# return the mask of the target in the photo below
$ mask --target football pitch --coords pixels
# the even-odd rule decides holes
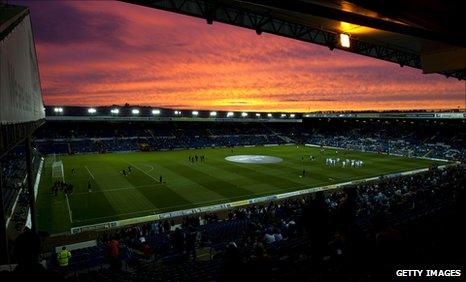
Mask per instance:
[[[218,148],[156,152],[115,153],[66,156],[56,157],[63,162],[65,181],[74,185],[74,192],[68,198],[61,190],[56,197],[52,191],[53,182],[52,173],[53,157],[47,157],[44,164],[37,198],[38,223],[39,229],[53,234],[70,231],[71,227],[76,227],[144,216],[253,198],[339,183],[428,167],[436,161],[364,152],[327,149],[321,152],[321,148],[291,145],[270,147],[260,146],[252,147]],[[263,155],[283,159],[275,163],[240,163],[228,161],[226,157],[236,155]],[[363,161],[363,166],[359,167],[326,164],[326,158],[337,158]],[[188,157],[198,155],[198,161],[191,162]],[[200,156],[205,156],[205,160],[200,162]],[[122,173],[123,169],[127,172],[126,176]],[[302,175],[303,168],[306,172]]]

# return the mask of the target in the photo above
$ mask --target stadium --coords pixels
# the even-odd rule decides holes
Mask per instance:
[[[463,222],[466,145],[466,114],[464,109],[420,110],[400,110],[304,111],[194,107],[176,107],[141,104],[44,104],[45,93],[51,88],[42,88],[33,30],[34,14],[25,6],[0,3],[0,120],[1,124],[0,149],[0,276],[4,282],[31,277],[56,281],[274,281],[382,281],[403,280],[400,270],[419,269],[436,276],[464,277],[464,232],[459,223]],[[298,1],[294,4],[230,1],[162,1],[122,1],[127,5],[144,6],[204,19],[209,25],[215,21],[263,32],[338,49],[441,75],[464,82],[466,72],[464,31],[451,29],[447,32],[434,20],[430,26],[421,26],[422,21],[412,24],[416,16],[429,18],[421,11],[394,16],[387,11],[388,4],[368,7],[351,0],[353,10],[318,1]],[[345,37],[334,30],[334,22],[344,20],[373,29],[373,33]],[[426,55],[424,50],[432,41],[446,48]],[[451,8],[436,1],[429,1],[434,7]],[[374,17],[364,9],[373,9],[379,14]],[[458,14],[451,10],[452,22]],[[390,21],[380,15],[393,16]],[[280,23],[288,28],[276,27]]]

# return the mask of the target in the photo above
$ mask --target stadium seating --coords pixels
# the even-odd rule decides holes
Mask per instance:
[[[457,243],[462,241],[458,225],[453,223],[460,222],[458,208],[463,205],[466,169],[462,163],[443,169],[433,167],[426,172],[405,176],[383,177],[373,181],[354,185],[344,189],[233,209],[223,214],[211,213],[181,219],[144,223],[97,233],[97,246],[73,250],[71,263],[66,275],[69,281],[232,281],[245,280],[296,281],[304,276],[310,281],[328,280],[335,281],[361,281],[378,280],[396,255],[398,263],[440,263],[444,249],[455,249]],[[289,143],[313,144],[379,152],[387,152],[404,155],[433,157],[463,160],[465,155],[464,138],[461,132],[453,131],[448,126],[424,122],[406,123],[346,120],[317,120],[301,124],[214,124],[194,123],[158,124],[111,124],[105,127],[97,123],[78,123],[71,128],[65,123],[51,123],[37,134],[36,145],[44,154],[125,151],[142,150],[141,144],[147,144],[150,150],[170,150],[180,148],[198,148],[216,146],[234,146]],[[11,162],[3,166],[3,174],[8,175],[9,187],[24,175],[24,166],[16,162],[21,158],[11,158]],[[119,265],[108,257],[108,241],[118,240],[120,246]],[[54,253],[47,255],[49,269],[57,269]],[[7,192],[7,202],[14,197]],[[461,256],[461,252],[453,252],[454,256]],[[27,202],[24,195],[19,202]]]
[[[389,153],[400,155],[460,160],[465,158],[465,137],[462,132],[455,130],[456,122],[450,125],[425,121],[407,122],[371,120],[312,120],[301,123],[282,124],[278,123],[265,124],[261,123],[235,123],[227,124],[187,122],[146,124],[148,123],[118,123],[106,124],[86,122],[74,123],[71,128],[67,122],[50,122],[37,134],[36,145],[43,154],[67,154],[97,152],[130,151],[145,150],[172,150],[182,148],[226,147],[237,146],[292,143],[305,143],[359,150]]]
[[[402,237],[418,228],[427,228],[425,219],[429,218],[427,225],[431,225],[432,219],[439,220],[441,226],[457,219],[451,218],[445,221],[444,214],[460,205],[464,199],[465,168],[460,165],[444,169],[433,168],[427,172],[415,175],[386,178],[337,191],[325,193],[322,197],[310,197],[290,199],[279,202],[234,209],[221,219],[215,214],[206,214],[200,217],[185,218],[181,225],[168,221],[146,223],[101,234],[98,246],[73,251],[71,278],[81,281],[229,281],[243,277],[247,273],[249,278],[279,281],[296,278],[306,273],[310,280],[325,277],[337,278],[341,275],[356,275],[347,268],[356,264],[351,260],[368,260],[367,255],[388,259],[385,255],[391,254],[391,243],[383,239],[386,233],[396,237],[401,247],[410,244],[420,245],[412,241],[418,238]],[[119,240],[122,253],[120,258],[126,262],[124,268],[108,269],[106,255],[107,243],[110,238]],[[365,280],[383,270],[367,268],[355,278]],[[189,234],[195,234],[195,245],[198,255],[196,260],[190,255]],[[150,249],[150,255],[144,255],[142,248],[147,243]],[[430,234],[421,234],[431,240],[440,240]],[[231,267],[235,268],[237,274],[231,272]],[[362,248],[353,254],[355,248]],[[245,271],[238,273],[238,267]],[[411,231],[403,233],[407,228]],[[401,252],[399,245],[396,250]],[[435,244],[448,244],[443,242]]]
[[[3,190],[3,198],[6,216],[6,218],[10,219],[13,226],[19,231],[23,230],[26,219],[29,205],[27,200],[26,177],[26,161],[24,147],[19,146],[7,154],[2,158],[2,162],[0,168],[2,171],[2,176],[1,181],[3,182],[1,186]],[[32,163],[33,175],[36,175],[39,167],[40,159],[40,155],[35,149],[33,150]]]

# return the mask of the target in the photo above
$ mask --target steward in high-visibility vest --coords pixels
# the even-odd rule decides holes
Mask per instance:
[[[69,259],[71,258],[71,254],[69,250],[66,249],[66,247],[63,247],[61,251],[58,252],[57,256],[57,260],[60,267],[67,267],[69,263]]]

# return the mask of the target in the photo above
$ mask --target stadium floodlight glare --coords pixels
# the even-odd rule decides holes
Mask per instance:
[[[259,113],[254,114],[257,116],[255,117],[261,117],[261,114]]]
[[[273,117],[272,113],[268,113],[267,116],[268,117],[270,118]]]
[[[242,113],[241,114],[242,117],[247,117],[248,115],[248,113],[244,112]]]
[[[286,117],[286,114],[281,114],[282,119],[284,117]]]
[[[93,114],[96,113],[96,109],[94,108],[89,108],[88,111],[89,114]]]
[[[228,112],[227,115],[227,117],[233,117],[234,116],[234,112]]]
[[[119,109],[115,108],[113,110],[112,108],[110,112],[113,114],[118,114],[119,113]]]
[[[158,109],[153,109],[152,112],[153,115],[159,115],[161,111]]]
[[[340,45],[345,48],[349,48],[350,46],[350,38],[348,34],[340,34]]]
[[[198,116],[199,112],[197,111],[192,111],[192,115],[194,116]]]
[[[290,118],[294,118],[295,116],[295,114],[290,114]]]
[[[175,112],[174,110],[174,114],[177,115],[181,115],[181,111],[176,110]]]
[[[217,116],[217,112],[213,111],[211,113],[210,111],[210,116]]]
[[[132,109],[132,111],[131,111],[133,115],[138,115],[140,113],[139,109]]]
[[[54,112],[59,113],[63,113],[63,108],[59,107],[55,107],[54,110]]]

